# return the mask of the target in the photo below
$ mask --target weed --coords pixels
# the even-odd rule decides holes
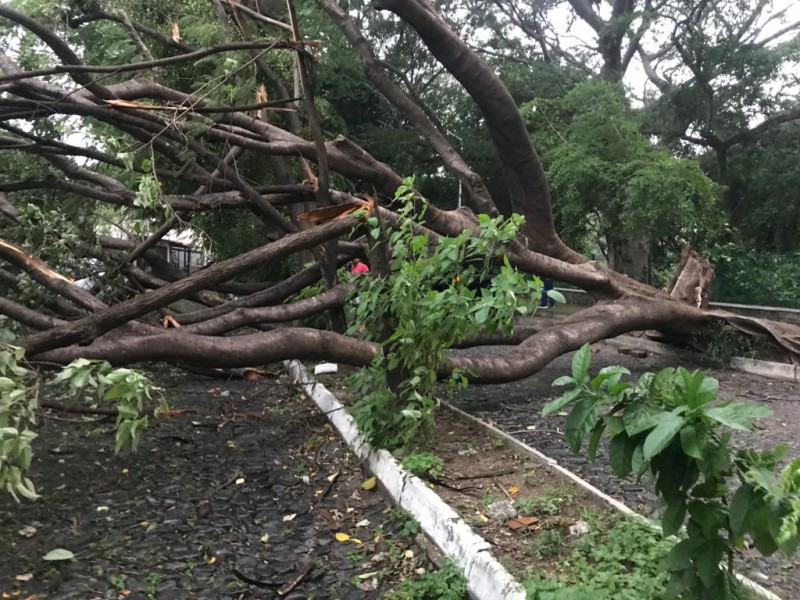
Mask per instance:
[[[530,600],[577,600],[591,597],[595,600],[659,600],[663,597],[669,574],[661,568],[672,546],[670,542],[661,539],[646,525],[637,521],[621,519],[609,530],[591,533],[580,540],[568,558],[561,561],[562,571],[558,580],[541,579],[537,574],[524,582]],[[553,545],[555,537],[548,540]]]
[[[156,599],[158,586],[161,580],[161,574],[154,572],[150,572],[145,576],[146,586],[144,592],[148,598],[148,599],[152,600]]]
[[[407,537],[417,535],[421,530],[420,524],[408,513],[402,509],[394,508],[390,510],[389,515],[390,520],[397,526],[398,530],[397,532],[400,537]]]
[[[416,476],[427,479],[438,479],[442,477],[444,463],[442,458],[435,454],[427,452],[413,452],[404,457],[402,463],[404,468]]]
[[[563,544],[563,540],[559,531],[554,529],[544,529],[539,531],[531,543],[528,550],[529,554],[536,560],[541,560],[559,555]]]
[[[358,566],[363,563],[366,558],[366,556],[363,552],[359,551],[352,551],[347,554],[348,561],[355,567],[359,567]]]
[[[498,497],[490,493],[486,493],[482,498],[482,502],[484,506],[488,506],[498,501]]]
[[[574,499],[574,495],[564,488],[559,487],[549,490],[540,496],[521,498],[515,502],[515,506],[520,513],[527,515],[555,515],[560,513],[563,506],[571,503]]]
[[[492,438],[491,446],[495,449],[502,449],[505,445],[506,443],[504,439],[498,436],[496,436]]]
[[[386,596],[386,600],[463,600],[467,599],[466,582],[460,570],[451,561],[446,561],[438,572],[426,573],[414,580],[402,581],[395,591]]]
[[[126,581],[127,577],[123,574],[113,574],[108,577],[109,583],[114,587],[121,590],[125,589],[126,585]]]

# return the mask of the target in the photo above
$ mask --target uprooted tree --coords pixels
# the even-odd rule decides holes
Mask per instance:
[[[170,22],[156,3],[102,3],[89,1],[28,13],[0,2],[0,26],[7,41],[0,55],[0,143],[3,177],[0,183],[0,210],[7,241],[0,240],[2,295],[0,312],[17,324],[17,340],[28,360],[63,364],[80,357],[104,359],[115,365],[161,360],[198,367],[244,367],[288,359],[325,359],[353,365],[368,365],[382,347],[346,330],[343,310],[353,285],[338,281],[337,268],[355,256],[369,255],[375,278],[385,275],[391,248],[386,234],[407,220],[394,198],[404,176],[344,136],[333,137],[322,128],[314,62],[327,51],[321,41],[303,37],[295,4],[212,2],[217,22],[200,28],[196,21]],[[412,29],[440,65],[467,91],[479,109],[502,166],[512,210],[525,218],[516,240],[505,248],[509,263],[520,270],[584,288],[597,303],[559,321],[544,320],[511,335],[513,344],[501,354],[483,358],[449,357],[439,366],[442,377],[457,369],[475,382],[502,382],[530,376],[558,356],[599,340],[642,329],[684,332],[721,320],[745,334],[769,337],[792,358],[800,357],[799,327],[707,309],[705,299],[714,268],[688,250],[668,291],[655,289],[608,269],[564,245],[556,230],[545,172],[515,102],[493,69],[451,29],[428,0],[373,0],[370,10],[397,15],[401,21],[387,20],[408,39]],[[370,84],[413,126],[442,165],[458,178],[472,209],[443,210],[413,194],[411,200],[419,211],[425,206],[424,221],[412,226],[433,238],[481,232],[476,213],[499,214],[487,187],[450,142],[435,115],[398,85],[352,15],[333,0],[316,0],[356,52]],[[188,274],[173,268],[155,248],[164,235],[210,212],[254,214],[265,244]],[[327,311],[329,328],[294,327],[296,320]],[[101,273],[101,295],[73,282],[89,273]],[[178,313],[169,306],[181,299],[192,299],[201,309]],[[255,269],[274,274],[269,281],[243,281],[240,276]],[[47,245],[25,237],[33,228],[58,242]],[[281,269],[287,258],[299,256],[310,266]],[[130,235],[102,235],[108,221]],[[323,281],[322,291],[309,298],[308,287]],[[487,343],[509,342],[496,335],[484,338]]]

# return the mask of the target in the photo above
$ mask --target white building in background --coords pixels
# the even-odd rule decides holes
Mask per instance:
[[[159,243],[156,248],[173,267],[186,273],[192,272],[206,265],[207,259],[203,245],[192,228],[179,231],[170,231]]]

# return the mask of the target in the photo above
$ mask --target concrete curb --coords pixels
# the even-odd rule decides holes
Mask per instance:
[[[775,379],[787,380],[794,382],[800,381],[800,374],[798,370],[800,366],[746,358],[742,357],[732,357],[730,364],[730,368],[743,372]]]
[[[294,380],[325,414],[354,453],[379,480],[396,505],[410,513],[420,524],[422,529],[453,562],[463,569],[471,597],[477,600],[525,600],[526,596],[524,589],[490,553],[490,544],[472,531],[471,527],[448,505],[443,501],[420,479],[404,471],[396,460],[386,450],[376,450],[360,436],[353,419],[342,405],[325,386],[313,380],[299,361],[286,361],[285,366]]]
[[[298,360],[284,362],[295,383],[301,385],[304,391],[328,418],[355,454],[379,480],[396,505],[410,513],[420,524],[423,531],[454,563],[463,568],[470,596],[476,600],[526,600],[526,594],[523,588],[494,557],[490,552],[490,544],[475,533],[467,523],[420,479],[404,471],[398,462],[387,451],[375,449],[361,437],[353,419],[345,408],[325,386],[313,379]],[[502,439],[506,444],[537,459],[548,468],[566,478],[626,516],[639,520],[660,532],[660,527],[621,502],[604,493],[559,464],[553,459],[497,428],[445,402],[447,409]],[[783,599],[736,572],[735,577],[741,584],[763,600],[779,600]]]
[[[796,365],[752,359],[743,357],[733,357],[726,368],[733,370],[774,379],[785,380],[795,382],[800,382],[800,365]],[[643,338],[627,335],[623,335],[605,340],[605,342],[617,347],[645,350],[652,353],[680,358],[687,360],[697,360],[697,355],[688,351],[682,351],[666,344]]]

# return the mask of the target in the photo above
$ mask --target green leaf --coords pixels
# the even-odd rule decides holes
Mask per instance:
[[[665,567],[671,571],[683,571],[690,567],[694,552],[693,551],[696,544],[696,540],[686,539],[677,543],[672,549],[668,555],[664,563]]]
[[[596,407],[597,401],[593,398],[586,398],[581,400],[575,405],[567,418],[565,429],[565,433],[569,446],[573,452],[578,452],[583,440],[587,434],[595,424],[597,420],[597,414]]]
[[[605,421],[601,419],[595,425],[592,431],[592,435],[591,435],[587,450],[589,459],[594,462],[596,458],[597,450],[604,431],[606,426]]]
[[[70,551],[62,548],[58,548],[53,550],[52,550],[43,556],[43,560],[50,561],[56,561],[71,560],[74,558],[74,554]]]
[[[683,524],[686,514],[686,506],[684,498],[680,498],[673,502],[668,504],[663,514],[661,522],[663,534],[667,536],[676,534],[680,529]]]
[[[720,540],[715,540],[716,543],[712,543],[706,544],[703,552],[700,552],[695,561],[695,565],[699,578],[707,588],[715,590],[715,594],[719,590],[723,588],[722,579],[723,574],[721,570],[720,564],[723,554],[723,548]]]
[[[613,437],[609,445],[609,462],[615,474],[619,477],[625,477],[631,472],[632,468],[631,460],[636,441],[631,439],[624,431]]]
[[[643,447],[642,443],[637,440],[637,442],[633,447],[631,458],[631,466],[637,477],[641,477],[645,472],[649,464],[647,460],[644,459]]]
[[[746,532],[747,523],[749,510],[756,496],[752,487],[747,484],[742,484],[733,495],[729,505],[729,524],[734,538],[742,538]]]
[[[752,429],[752,419],[768,417],[773,413],[769,407],[755,403],[731,401],[726,404],[708,409],[706,415],[716,421],[733,429],[744,430],[748,431]]]
[[[542,416],[544,417],[557,411],[579,398],[583,392],[583,388],[577,387],[566,392],[554,400],[545,405],[542,410]]]
[[[546,296],[555,301],[562,304],[566,304],[566,300],[562,293],[556,290],[552,289],[546,292]]]
[[[717,397],[719,387],[719,383],[716,379],[709,377],[702,373],[698,373],[702,376],[702,380],[699,386],[696,390],[693,398],[690,400],[689,405],[692,408],[697,408],[714,401]]]
[[[613,386],[618,383],[623,374],[630,374],[630,372],[627,368],[620,366],[610,366],[602,369],[591,381],[591,389],[598,390],[604,383],[606,387]]]
[[[564,375],[560,377],[553,381],[552,386],[563,386],[575,383],[575,381],[572,377]]]
[[[572,376],[577,383],[583,383],[588,376],[588,373],[591,360],[591,349],[588,343],[582,346],[575,354],[572,361]]]
[[[683,417],[671,413],[667,413],[664,418],[655,429],[650,432],[645,440],[643,447],[643,453],[644,459],[648,461],[654,456],[660,453],[663,449],[667,447],[686,422]]]
[[[703,459],[702,447],[704,442],[705,432],[703,427],[699,424],[691,424],[681,429],[681,443],[684,453],[691,457],[699,460]]]
[[[763,498],[757,497],[750,505],[750,509],[748,516],[749,531],[757,550],[766,557],[772,554],[778,549],[778,544],[773,535],[770,526],[770,520],[773,514],[772,507],[763,500]]]
[[[630,407],[624,412],[623,419],[625,429],[629,436],[633,436],[652,428],[658,425],[664,416],[670,413],[659,408],[651,405],[640,403]]]
[[[611,415],[605,415],[603,419],[608,429],[612,436],[615,436],[619,434],[624,431],[624,425],[622,417]]]

